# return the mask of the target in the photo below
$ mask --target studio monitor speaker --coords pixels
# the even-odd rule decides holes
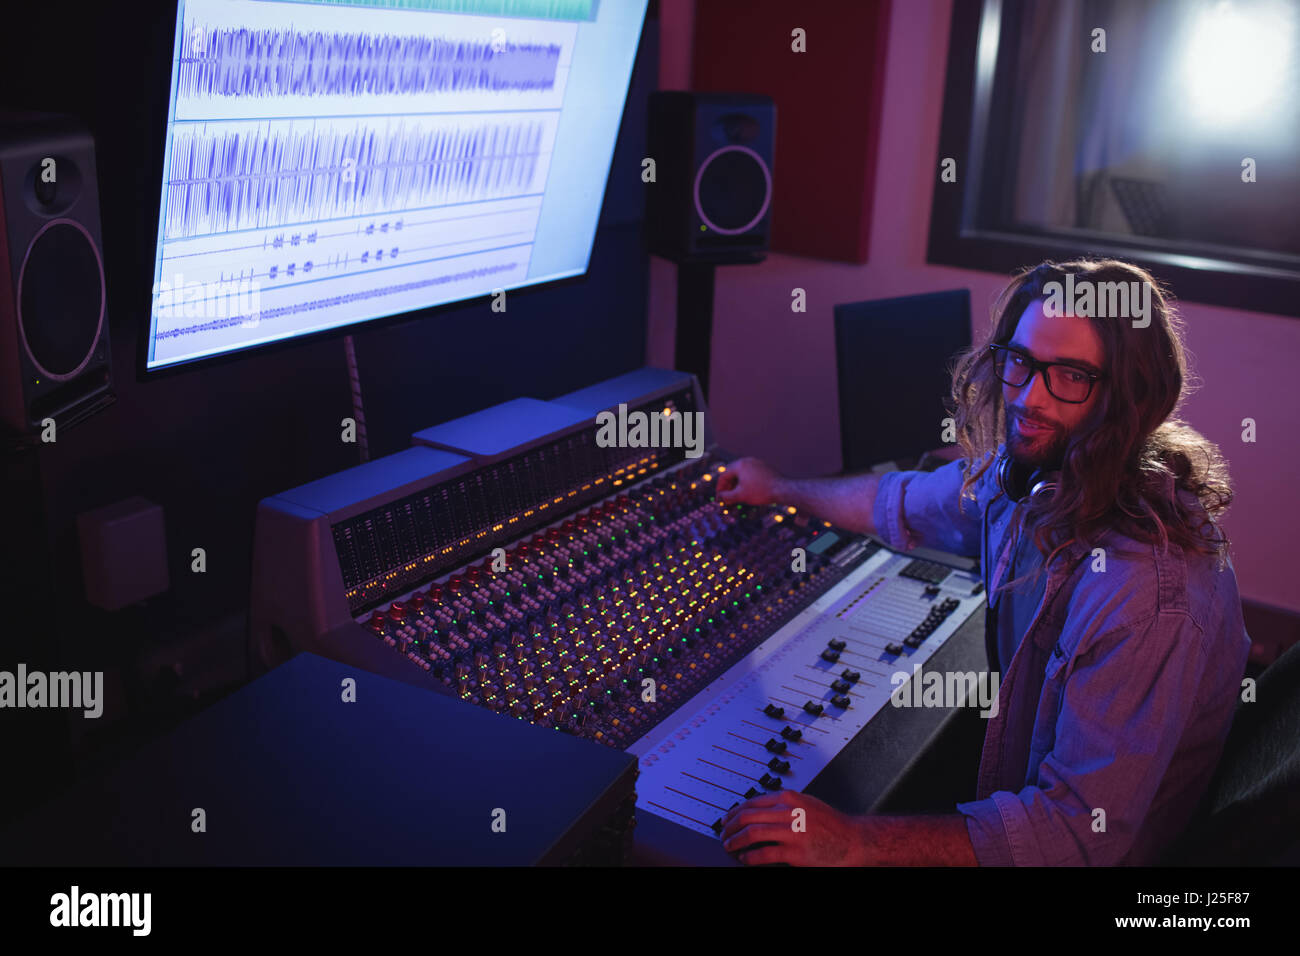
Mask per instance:
[[[43,432],[48,419],[60,430],[72,426],[114,401],[93,138],[71,118],[40,114],[0,114],[0,427],[11,436],[29,440]]]
[[[770,97],[747,94],[660,91],[650,96],[648,116],[648,155],[655,161],[655,182],[646,186],[646,231],[648,252],[679,262],[736,264],[762,261],[770,243],[776,108]]]

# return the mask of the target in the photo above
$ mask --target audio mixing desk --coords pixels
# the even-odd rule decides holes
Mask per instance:
[[[267,667],[301,649],[461,699],[488,711],[623,751],[637,758],[637,860],[728,864],[717,838],[718,820],[729,807],[761,792],[803,790],[852,813],[875,809],[955,709],[893,706],[891,695],[918,670],[984,671],[982,580],[969,561],[926,551],[903,554],[788,507],[723,505],[714,492],[728,460],[715,446],[694,378],[647,368],[549,402],[522,398],[418,433],[410,449],[264,500],[258,511],[251,624],[260,656]],[[603,443],[596,416],[620,407],[623,415],[699,416],[704,454],[688,458],[684,448]]]

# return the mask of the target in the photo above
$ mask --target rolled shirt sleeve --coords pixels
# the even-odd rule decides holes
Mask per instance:
[[[979,865],[1116,865],[1130,852],[1190,718],[1207,657],[1202,632],[1185,612],[1164,612],[1138,624],[1111,630],[1080,646],[1064,684],[1053,746],[1038,766],[1035,783],[1015,792],[999,791],[982,800],[959,804]]]
[[[983,502],[960,499],[966,459],[959,459],[930,472],[888,472],[881,476],[872,511],[877,534],[889,545],[898,550],[908,550],[921,545],[969,557],[978,556],[980,552]]]

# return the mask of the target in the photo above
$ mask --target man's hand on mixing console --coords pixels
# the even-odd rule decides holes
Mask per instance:
[[[873,865],[896,866],[978,866],[965,819],[961,814],[909,815],[871,814],[859,817],[843,813],[808,795],[789,790],[757,796],[724,814],[720,836],[724,847],[746,865],[783,864],[810,866]]]
[[[717,480],[717,498],[725,504],[737,503],[755,505],[763,505],[775,503],[778,497],[778,488],[781,481],[781,475],[759,458],[747,457],[730,462]]]
[[[724,826],[720,835],[724,847],[746,865],[756,865],[780,863],[804,866],[827,866],[864,865],[869,862],[864,819],[843,813],[806,794],[787,790],[756,797],[735,807],[723,817]]]
[[[859,533],[876,533],[873,510],[880,476],[872,473],[821,478],[791,478],[781,474],[760,459],[749,457],[731,462],[717,478],[717,499],[724,504],[768,505],[776,504],[794,507],[828,521],[843,529]]]

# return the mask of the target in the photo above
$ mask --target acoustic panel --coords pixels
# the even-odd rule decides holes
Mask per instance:
[[[873,191],[879,139],[889,7],[887,0],[825,0],[816,4],[795,5],[785,0],[710,0],[696,5],[692,88],[698,91],[740,91],[771,96],[777,113],[771,241],[772,251],[857,263],[868,261]]]

